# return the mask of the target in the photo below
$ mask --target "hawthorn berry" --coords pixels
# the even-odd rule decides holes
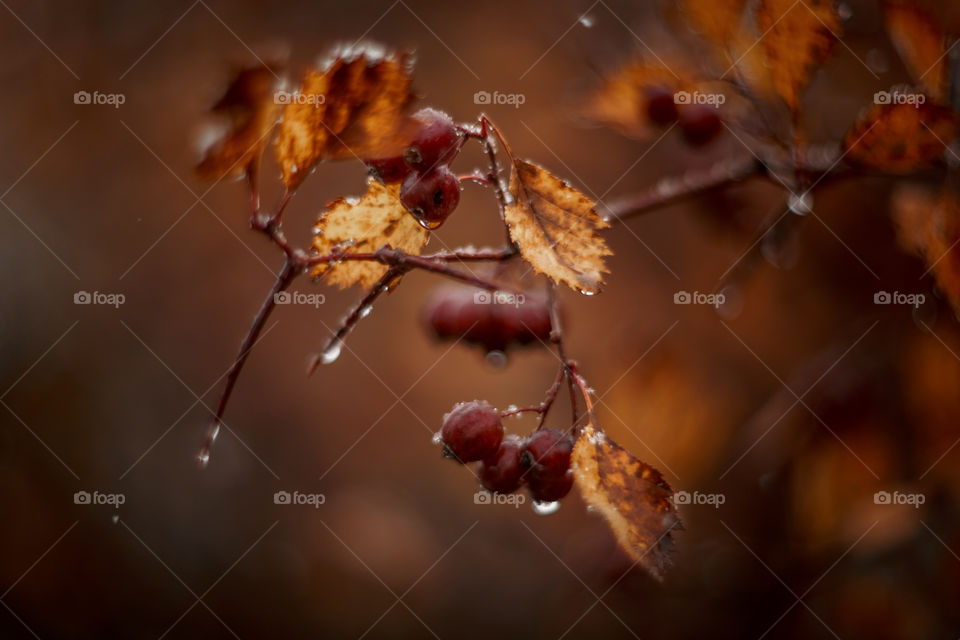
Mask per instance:
[[[677,120],[678,116],[678,111],[673,92],[666,86],[659,85],[646,88],[645,92],[647,117],[658,126],[665,127]]]
[[[488,402],[475,400],[470,402],[462,402],[455,405],[451,411],[444,416],[440,435],[444,447],[443,452],[446,457],[450,457],[464,463],[486,459],[497,452],[503,438],[504,429],[498,412]]]
[[[451,161],[459,149],[460,135],[452,118],[444,112],[430,108],[423,108],[412,116],[418,127],[411,144],[404,151],[403,158],[410,167],[419,172],[427,172]]]
[[[521,462],[523,443],[522,439],[515,435],[507,435],[501,442],[497,451],[482,462],[479,475],[482,486],[492,492],[507,494],[515,492],[522,484],[525,470]]]
[[[466,342],[478,345],[486,351],[505,351],[515,345],[536,344],[549,341],[551,328],[550,310],[545,296],[530,292],[513,304],[494,299],[493,294],[480,288],[456,285],[440,287],[426,304],[424,316],[428,327],[437,338],[444,339],[462,339]]]
[[[425,228],[434,229],[440,226],[458,205],[460,197],[460,186],[457,177],[445,165],[434,168],[422,174],[416,171],[410,172],[403,181],[400,191],[400,200],[403,205]]]
[[[715,138],[721,130],[722,124],[717,109],[708,105],[694,104],[696,105],[685,105],[679,112],[679,125],[686,141],[690,144],[696,146],[703,146]]]
[[[524,477],[534,500],[541,502],[553,502],[567,495],[573,486],[574,479],[571,467],[571,456],[574,445],[573,438],[562,431],[554,429],[541,429],[530,435],[525,442],[520,460],[526,471]]]
[[[402,181],[411,172],[411,168],[407,165],[402,156],[393,156],[395,157],[376,159],[369,159],[365,161],[372,174],[385,183],[394,183]]]

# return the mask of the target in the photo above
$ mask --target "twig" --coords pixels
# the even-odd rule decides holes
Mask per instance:
[[[572,425],[576,424],[579,413],[572,374],[574,369],[573,362],[568,358],[563,341],[563,335],[559,312],[559,304],[556,292],[556,283],[550,282],[547,289],[551,325],[550,340],[556,347],[558,356],[562,363],[562,371],[567,379],[571,405],[572,417]]]
[[[223,415],[242,368],[247,359],[252,348],[276,304],[276,296],[286,290],[299,273],[301,269],[297,262],[288,258],[278,275],[272,288],[258,311],[248,332],[242,343],[233,363],[227,374],[225,386],[217,406],[217,410],[209,426],[198,460],[201,466],[205,466],[209,462],[210,450],[219,433]]]

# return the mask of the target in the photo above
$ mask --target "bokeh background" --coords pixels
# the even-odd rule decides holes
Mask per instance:
[[[456,401],[483,398],[500,407],[538,403],[556,372],[556,357],[540,349],[511,354],[507,367],[494,370],[475,349],[433,342],[421,326],[420,308],[438,279],[415,272],[357,328],[339,360],[306,379],[303,364],[359,292],[326,290],[323,306],[279,308],[241,378],[208,469],[193,464],[223,373],[281,262],[276,249],[248,229],[243,185],[205,185],[192,177],[198,127],[233,66],[269,48],[287,47],[296,70],[337,42],[366,38],[417,51],[421,102],[473,120],[476,90],[524,93],[524,105],[486,107],[516,149],[604,202],[746,149],[729,134],[706,149],[689,149],[674,132],[653,144],[630,140],[576,118],[576,106],[601,73],[649,46],[665,57],[685,50],[653,4],[626,2],[235,1],[158,2],[5,0],[0,8],[0,111],[0,291],[0,506],[0,633],[4,638],[427,637],[452,638],[956,638],[960,630],[960,476],[960,341],[957,320],[935,293],[922,263],[899,250],[888,212],[893,181],[876,178],[826,186],[815,194],[815,211],[734,290],[724,311],[672,304],[676,291],[709,291],[746,250],[764,217],[785,205],[781,190],[753,181],[648,215],[609,231],[611,276],[602,296],[562,295],[570,351],[601,398],[597,416],[614,439],[661,470],[675,489],[724,495],[723,506],[682,506],[675,565],[658,585],[617,548],[603,522],[572,494],[554,515],[539,516],[528,507],[476,505],[474,475],[441,458],[430,437]],[[842,45],[814,82],[807,102],[818,138],[838,140],[873,92],[907,79],[872,2],[851,1]],[[289,208],[288,234],[303,244],[323,203],[364,188],[360,163],[321,165]],[[460,207],[430,246],[499,244],[502,235],[492,194],[469,184]],[[927,294],[920,309],[872,304],[880,290]],[[324,494],[320,508],[273,504],[279,490]],[[124,94],[121,107],[73,104],[79,90]],[[874,504],[876,491],[920,493],[921,508]],[[121,307],[73,304],[77,291],[124,294]],[[75,491],[123,494],[123,506],[76,505]],[[455,163],[465,171],[484,161],[474,149]],[[512,419],[509,428],[524,433],[533,423]],[[562,397],[551,424],[566,417]],[[304,278],[294,290],[315,292]]]

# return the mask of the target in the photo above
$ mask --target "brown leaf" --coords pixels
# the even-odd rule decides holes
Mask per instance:
[[[934,101],[944,103],[947,97],[948,73],[947,40],[946,35],[934,19],[919,7],[891,2],[884,2],[883,7],[887,30],[907,69],[915,80]]]
[[[372,178],[368,180],[368,191],[361,199],[349,199],[341,198],[331,203],[318,221],[312,247],[318,254],[324,255],[338,249],[355,253],[373,252],[386,246],[412,254],[419,254],[427,239],[428,233],[400,203],[398,193],[399,185],[385,185]],[[334,265],[322,264],[315,266],[312,274],[316,277],[325,275],[327,281],[342,288],[353,286],[370,287],[386,273],[388,266],[372,261],[344,261]]]
[[[412,56],[407,54],[387,55],[370,47],[340,49],[321,69],[310,69],[305,73],[298,92],[291,94],[283,112],[283,118],[276,144],[277,159],[282,168],[284,184],[290,189],[295,188],[319,160],[397,156],[410,140],[412,127],[405,110],[413,98],[411,90]]]
[[[204,150],[202,159],[195,170],[202,179],[218,180],[229,175],[235,176],[242,175],[250,169],[251,165],[259,160],[270,133],[278,118],[279,109],[274,100],[274,93],[282,83],[278,75],[278,65],[260,65],[242,69],[235,75],[222,96],[211,108],[212,113],[227,120],[228,126],[224,132],[213,140]]]
[[[555,177],[542,167],[524,160],[515,160],[509,184],[510,201],[504,212],[511,239],[518,245],[521,254],[536,270],[581,292],[596,293],[601,289],[603,273],[608,273],[603,257],[613,254],[597,231],[609,225],[594,211],[595,203],[565,182]]]
[[[767,64],[773,71],[773,83],[778,95],[783,99],[794,114],[799,113],[801,96],[813,73],[829,56],[840,29],[840,18],[831,0],[759,0],[756,10],[757,27],[762,36],[761,43],[767,59]]]
[[[944,155],[946,145],[952,141],[956,133],[956,121],[953,113],[948,108],[927,102],[920,104],[899,103],[875,105],[859,118],[844,139],[844,149],[850,162],[898,173],[905,173],[934,164]]]
[[[647,139],[659,134],[659,127],[650,120],[648,113],[649,92],[654,90],[675,93],[682,90],[691,91],[698,75],[682,63],[672,62],[668,66],[656,60],[637,59],[623,66],[604,79],[600,86],[588,98],[582,110],[585,117],[602,124],[624,135],[639,139]]]
[[[937,283],[952,305],[956,313],[960,314],[960,196],[955,185],[949,185],[939,196],[918,187],[902,188],[893,194],[891,208],[897,228],[899,241],[905,249],[922,257]]]
[[[705,40],[717,47],[725,49],[742,29],[743,11],[747,0],[680,0],[680,8],[692,29]]]
[[[670,555],[674,545],[672,534],[673,529],[683,529],[673,501],[673,491],[657,470],[641,461],[617,444],[591,423],[585,426],[575,445],[572,456],[572,465],[577,485],[584,500],[604,517],[622,547],[656,579],[661,580],[671,561]]]

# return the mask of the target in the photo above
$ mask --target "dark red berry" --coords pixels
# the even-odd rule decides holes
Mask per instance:
[[[571,456],[574,445],[572,437],[561,431],[554,429],[541,429],[530,435],[525,442],[521,460],[526,470],[525,479],[529,487],[532,498],[540,502],[553,502],[567,495],[573,486],[574,479],[571,467]]]
[[[502,441],[504,429],[498,413],[486,401],[475,401],[459,403],[448,413],[444,417],[441,430],[441,439],[444,444],[444,454],[463,463],[483,460],[496,453]]]
[[[678,119],[678,111],[673,92],[667,86],[652,86],[645,89],[646,107],[646,113],[650,120],[659,126],[664,127],[669,125]]]
[[[415,216],[425,228],[434,229],[440,226],[458,205],[460,197],[460,186],[457,177],[445,165],[424,173],[412,172],[403,180],[400,192],[401,202],[408,211]]]
[[[407,165],[402,156],[396,156],[391,158],[373,159],[367,160],[366,163],[375,177],[379,178],[383,183],[394,183],[402,181],[411,172],[411,168]]]
[[[513,493],[521,486],[525,469],[521,463],[521,456],[524,442],[517,436],[508,434],[502,441],[497,451],[490,457],[484,460],[480,468],[480,479],[483,487],[490,491],[505,494]]]
[[[509,294],[495,294],[479,288],[457,285],[439,287],[426,305],[424,315],[428,326],[439,339],[462,339],[467,342],[481,346],[486,351],[504,351],[514,346],[549,342],[551,327],[550,312],[546,297],[538,293],[527,292],[520,297]]]
[[[708,105],[697,104],[686,106],[679,111],[679,124],[684,137],[691,145],[700,146],[708,143],[721,131],[722,125],[717,108]]]
[[[403,156],[407,163],[414,169],[421,172],[427,172],[441,165],[449,163],[457,153],[459,145],[459,135],[454,122],[448,114],[431,108],[423,108],[412,116],[419,126],[411,143],[404,152]]]

